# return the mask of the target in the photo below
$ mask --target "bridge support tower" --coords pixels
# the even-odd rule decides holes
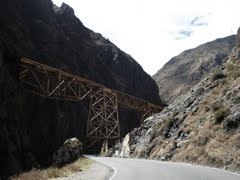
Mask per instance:
[[[120,138],[119,118],[118,111],[118,107],[117,94],[110,89],[103,87],[96,91],[91,92],[90,99],[89,117],[88,117],[86,141],[86,149],[92,149],[96,148],[98,149],[100,148],[98,144],[99,141],[102,145],[101,153],[105,154],[108,152],[108,144],[115,141]]]

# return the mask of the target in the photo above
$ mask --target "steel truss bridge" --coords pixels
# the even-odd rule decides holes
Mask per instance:
[[[108,140],[119,140],[120,136],[119,116],[118,111],[118,106],[122,106],[126,108],[134,109],[142,112],[142,117],[141,121],[155,113],[162,111],[163,107],[151,103],[142,99],[108,88],[103,85],[86,79],[63,71],[40,63],[26,58],[20,58],[20,64],[21,70],[19,74],[19,78],[24,85],[24,88],[31,92],[44,97],[55,99],[60,99],[68,101],[80,101],[86,98],[90,98],[89,114],[87,123],[86,138],[87,142],[86,147],[88,149],[92,147],[97,143],[104,142],[105,148],[108,149]]]

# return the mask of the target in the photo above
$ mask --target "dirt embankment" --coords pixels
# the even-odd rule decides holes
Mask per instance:
[[[38,180],[44,180],[48,179],[57,180],[70,180],[74,179],[88,180],[92,179],[97,180],[107,180],[111,177],[113,173],[113,169],[107,166],[87,158],[81,158],[70,164],[64,166],[60,168],[55,167],[51,167],[44,169],[32,169],[32,170],[13,177],[10,179],[17,180],[33,180],[31,179]]]

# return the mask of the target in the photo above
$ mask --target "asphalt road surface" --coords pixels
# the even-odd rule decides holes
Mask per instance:
[[[115,170],[114,175],[109,179],[114,180],[240,180],[240,176],[239,175],[222,170],[217,169],[187,164],[181,163],[166,162],[150,160],[133,159],[113,158],[104,157],[86,156],[87,157],[94,160],[107,165],[111,167]]]

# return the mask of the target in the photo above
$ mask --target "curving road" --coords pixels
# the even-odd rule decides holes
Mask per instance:
[[[114,168],[115,172],[111,179],[112,180],[240,180],[240,175],[239,175],[222,170],[200,166],[193,165],[181,163],[166,162],[150,160],[131,159],[111,158],[106,157],[86,156],[87,157],[94,160],[107,165]]]

